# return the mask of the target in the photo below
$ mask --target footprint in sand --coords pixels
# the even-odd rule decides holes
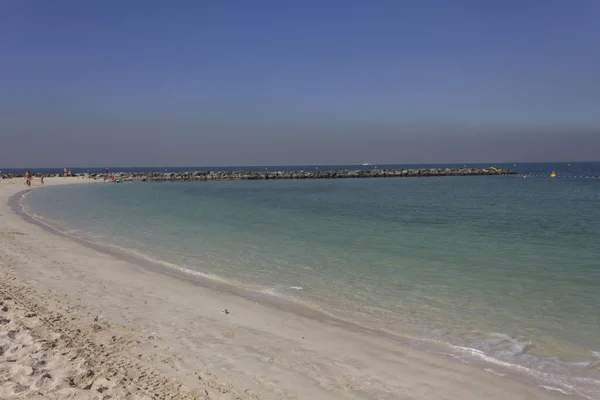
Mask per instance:
[[[235,337],[235,333],[230,331],[223,331],[222,334],[224,337],[232,339]]]
[[[7,231],[5,232],[1,232],[2,234],[9,235],[25,235],[25,233],[17,231]]]

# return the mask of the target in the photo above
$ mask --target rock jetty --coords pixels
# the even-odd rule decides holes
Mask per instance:
[[[515,175],[515,171],[492,168],[414,168],[412,169],[379,169],[357,170],[323,170],[319,169],[311,170],[283,171],[197,171],[175,172],[118,172],[109,174],[110,178],[114,177],[116,181],[122,182],[143,181],[213,181],[236,180],[256,180],[313,179],[388,178],[413,177],[475,176],[510,175]],[[82,176],[94,179],[104,179],[106,174],[76,174],[76,176]],[[3,178],[20,177],[24,175],[13,174],[1,176]],[[38,173],[33,176],[40,176]]]

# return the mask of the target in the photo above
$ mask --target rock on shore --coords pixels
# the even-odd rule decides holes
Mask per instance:
[[[270,180],[293,179],[324,179],[377,178],[422,177],[469,176],[515,175],[515,171],[490,168],[420,168],[418,169],[380,169],[358,170],[316,170],[278,171],[197,171],[175,172],[121,172],[111,173],[110,176],[121,182],[140,181],[210,181],[233,180]],[[88,177],[94,179],[104,179],[105,174],[77,174],[77,176]],[[2,176],[3,179],[17,177],[23,177],[23,174],[7,174]],[[33,176],[40,176],[38,173]]]

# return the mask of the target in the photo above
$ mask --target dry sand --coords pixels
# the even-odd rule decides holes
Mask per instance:
[[[394,340],[295,312],[223,290],[220,285],[195,282],[95,248],[67,237],[52,233],[14,213],[8,204],[10,198],[26,188],[21,180],[0,181],[0,368],[0,399],[386,399],[490,399],[566,399],[570,397],[547,392],[532,385],[488,373],[480,368],[414,349]],[[47,178],[46,185],[89,182],[80,178]]]

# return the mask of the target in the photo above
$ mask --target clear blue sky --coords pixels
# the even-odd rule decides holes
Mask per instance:
[[[579,160],[596,160],[600,142],[600,2],[594,0],[484,1],[351,1],[140,1],[29,1],[7,0],[0,2],[0,166],[219,165],[391,162],[441,162]]]

